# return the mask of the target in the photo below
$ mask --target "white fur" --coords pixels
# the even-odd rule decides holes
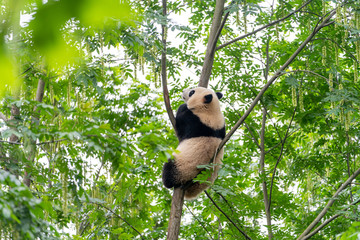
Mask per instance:
[[[199,165],[204,165],[209,163],[211,158],[213,157],[218,146],[221,141],[221,139],[213,137],[199,137],[187,139],[181,142],[177,148],[177,152],[173,154],[176,160],[175,164],[181,175],[179,176],[183,184],[197,176],[201,169],[196,168]]]
[[[220,138],[212,137],[196,137],[194,138],[186,139],[181,142],[177,148],[177,151],[173,154],[175,158],[175,164],[179,174],[178,178],[181,182],[182,185],[195,178],[201,171],[197,166],[209,164],[222,140]],[[202,123],[215,130],[218,130],[224,127],[225,121],[220,108],[220,103],[218,97],[215,92],[209,89],[201,87],[190,89],[185,89],[183,92],[183,98],[187,105],[188,109],[192,111],[199,118]],[[185,192],[185,198],[187,200],[196,198],[201,192],[209,187],[209,185],[205,183],[199,183],[197,182],[190,186]],[[208,180],[212,184],[217,177],[224,153],[222,148],[216,155],[214,162],[215,165],[212,173]],[[210,94],[213,96],[211,103],[205,103],[205,96]],[[189,93],[193,90],[196,92],[189,98]]]
[[[199,137],[195,138],[187,139],[181,142],[177,148],[177,152],[173,154],[176,160],[175,163],[178,170],[180,174],[179,179],[181,179],[181,184],[185,184],[186,182],[191,180],[196,177],[201,170],[196,166],[209,164],[210,161],[215,154],[215,152],[221,141],[221,139],[213,137]],[[185,199],[189,200],[198,197],[196,196],[209,187],[209,185],[204,183],[200,184],[196,183],[185,191]],[[222,148],[217,154],[215,159],[213,163],[215,164],[211,177],[207,180],[212,183],[213,183],[217,177],[217,175],[221,165],[224,152]]]
[[[201,122],[215,130],[221,129],[225,123],[223,115],[220,108],[220,103],[218,98],[214,91],[210,89],[205,88],[201,87],[190,89],[185,89],[183,92],[183,98],[187,105],[188,109],[190,109],[193,113],[199,117]],[[214,97],[210,103],[205,103],[205,96],[210,94]],[[189,92],[194,89],[195,93],[189,98]]]

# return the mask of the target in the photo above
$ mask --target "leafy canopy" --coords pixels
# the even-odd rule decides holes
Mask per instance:
[[[168,1],[168,16],[162,16],[162,7],[158,1],[123,1],[67,0],[51,1],[1,1],[0,50],[0,133],[0,235],[5,239],[165,239],[172,193],[162,186],[160,171],[178,143],[166,114],[160,86],[161,24],[167,25],[167,70],[172,108],[177,109],[181,102],[180,93],[185,87],[197,85],[216,1]],[[236,123],[260,90],[325,18],[336,11],[325,27],[319,31],[266,92],[244,124],[226,145],[222,168],[214,185],[208,191],[210,198],[203,193],[198,200],[185,202],[180,239],[242,239],[240,229],[253,239],[267,239],[271,233],[274,239],[293,239],[299,236],[324,208],[341,184],[359,169],[359,114],[360,6],[358,1],[329,1],[312,0],[302,8],[303,0],[273,2],[257,0],[226,1],[225,14],[230,12],[218,42],[210,83],[212,89],[225,93],[222,102],[228,130]],[[318,225],[337,216],[311,239],[356,239],[359,235],[359,181],[356,177],[351,184],[337,196],[334,203]],[[247,37],[223,47],[227,42],[248,33]],[[263,26],[268,26],[254,34],[250,33]],[[37,93],[38,89],[44,93],[42,99]],[[207,178],[199,176],[201,182]]]

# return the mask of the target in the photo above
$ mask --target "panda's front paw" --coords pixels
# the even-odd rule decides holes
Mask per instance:
[[[164,164],[163,168],[162,177],[163,183],[166,188],[178,187],[181,185],[178,181],[178,171],[177,171],[175,163],[171,160],[170,161],[170,158],[168,162]]]

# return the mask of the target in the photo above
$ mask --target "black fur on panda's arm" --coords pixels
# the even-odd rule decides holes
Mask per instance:
[[[176,117],[179,113],[186,111],[187,109],[188,111],[187,105],[188,104],[184,103],[180,105],[177,111]]]
[[[190,110],[187,108],[187,104],[185,103],[183,104],[181,104],[178,109],[176,115],[176,122],[175,126],[176,128],[176,133],[179,140],[180,141],[182,140],[186,130],[186,120],[187,114]]]
[[[222,139],[225,137],[225,126],[220,129],[213,129],[209,127],[202,123],[198,116],[195,115],[192,111],[188,109],[186,104],[182,104],[179,108],[176,115],[176,124],[175,124],[177,131],[177,136],[180,142],[186,139],[197,137],[216,137]]]

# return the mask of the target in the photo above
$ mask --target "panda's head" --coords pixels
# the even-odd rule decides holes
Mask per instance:
[[[195,88],[189,89],[185,89],[183,92],[182,96],[183,100],[187,103],[187,107],[192,111],[214,110],[219,111],[220,111],[220,107],[219,100],[223,97],[223,93],[217,92],[216,93],[212,90],[205,88],[201,87],[197,87]]]

